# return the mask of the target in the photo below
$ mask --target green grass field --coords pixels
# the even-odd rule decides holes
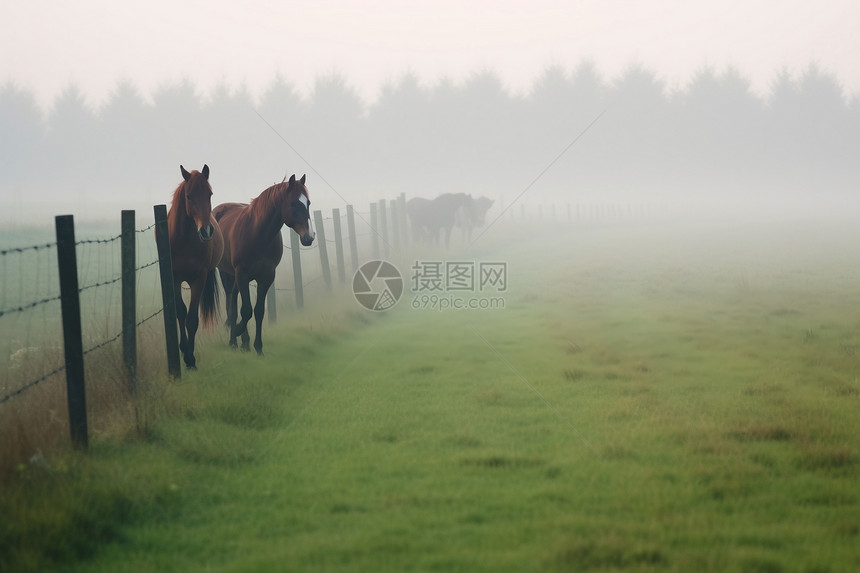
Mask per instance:
[[[855,248],[860,231],[847,225],[821,226],[797,221],[766,224],[718,223],[582,226],[537,237],[501,228],[460,258],[508,262],[504,310],[413,310],[406,299],[387,313],[366,313],[346,294],[330,298],[310,292],[306,310],[281,313],[278,327],[264,329],[266,357],[230,352],[219,331],[200,340],[199,372],[186,374],[180,384],[154,379],[146,398],[151,417],[145,435],[95,435],[89,455],[61,454],[23,466],[0,494],[0,570],[137,571],[854,571],[860,569],[860,380],[860,267]]]

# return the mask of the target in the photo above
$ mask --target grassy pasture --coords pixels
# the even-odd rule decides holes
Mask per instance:
[[[89,456],[59,455],[23,467],[0,496],[0,569],[100,571],[414,570],[851,571],[860,568],[859,402],[860,398],[860,270],[854,248],[860,232],[848,225],[795,222],[609,225],[585,225],[544,235],[500,225],[465,258],[508,262],[505,310],[415,311],[403,303],[383,314],[364,313],[347,294],[330,298],[313,291],[303,312],[281,313],[279,327],[266,329],[266,358],[228,351],[220,332],[201,340],[201,369],[175,384],[153,379],[150,404],[152,422],[144,438],[106,433],[94,440]],[[408,281],[408,261],[398,264]],[[430,249],[418,257],[441,257]]]

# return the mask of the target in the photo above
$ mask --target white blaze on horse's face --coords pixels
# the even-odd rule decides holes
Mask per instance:
[[[195,173],[190,174],[186,184],[187,188],[185,194],[186,214],[195,222],[200,240],[204,242],[210,241],[215,233],[210,221],[212,189],[207,182],[206,175]],[[204,172],[208,175],[208,168],[204,168]]]
[[[304,246],[309,246],[313,241],[315,237],[315,234],[312,228],[312,223],[309,208],[309,202],[307,196],[303,193],[299,193],[298,201],[304,205],[305,209],[308,214],[308,218],[306,223],[307,231],[305,235],[301,239],[303,244],[307,244]]]

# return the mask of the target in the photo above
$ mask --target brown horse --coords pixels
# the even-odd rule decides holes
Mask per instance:
[[[215,269],[221,260],[224,249],[224,240],[219,226],[211,212],[212,189],[208,181],[209,169],[205,164],[201,172],[194,170],[190,173],[180,166],[183,180],[174,192],[168,216],[168,228],[172,261],[177,316],[180,329],[180,346],[187,369],[197,369],[194,355],[195,337],[199,325],[198,306],[202,300],[203,326],[207,327],[214,323],[218,300]],[[187,311],[183,300],[181,286],[182,282],[187,282],[191,290],[190,302]]]
[[[256,322],[256,336],[253,348],[262,356],[262,344],[261,333],[267,293],[274,281],[276,268],[282,258],[283,250],[281,228],[284,224],[291,228],[300,236],[302,245],[310,246],[315,238],[310,221],[308,191],[305,185],[306,176],[297,181],[294,174],[289,181],[274,185],[265,190],[249,204],[225,203],[218,206],[212,211],[225,236],[225,254],[218,268],[227,298],[227,325],[230,330],[230,346],[237,347],[236,338],[242,336],[242,350],[249,351],[249,337],[247,325],[252,315],[252,308],[249,286],[250,281],[255,280],[257,285],[257,294],[253,312]],[[237,312],[237,298],[240,293],[242,301],[241,312]],[[241,319],[237,324],[237,313]]]

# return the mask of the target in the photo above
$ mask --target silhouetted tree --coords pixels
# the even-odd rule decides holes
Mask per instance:
[[[523,152],[524,164],[529,165],[535,176],[568,147],[571,143],[599,114],[606,105],[605,87],[592,62],[584,62],[573,73],[569,73],[559,66],[548,67],[537,79],[526,102],[528,111],[522,129],[528,144]],[[601,161],[603,153],[596,149],[594,135],[606,125],[602,124],[565,152],[541,177],[540,185],[560,199],[571,200],[578,197],[600,177],[598,165]]]
[[[841,88],[835,78],[825,73],[816,64],[810,64],[797,80],[793,79],[787,70],[782,70],[772,84],[771,95],[768,102],[768,133],[771,138],[770,166],[774,173],[784,174],[783,181],[804,193],[827,193],[830,186],[842,184],[847,173],[857,173],[856,168],[849,168],[856,163],[857,135],[850,127]]]
[[[296,153],[303,154],[302,148],[306,145],[306,137],[302,132],[307,111],[307,104],[300,96],[294,84],[290,83],[279,74],[265,90],[257,108],[260,116],[259,123],[266,128],[259,136],[259,142],[261,149],[261,163],[266,166],[265,171],[273,171],[273,177],[279,173],[291,174],[305,169]],[[277,169],[271,170],[270,165]]]
[[[368,140],[366,115],[364,103],[353,88],[349,86],[343,76],[336,74],[316,78],[310,98],[305,121],[300,133],[293,137],[293,145],[300,149],[303,156],[331,185],[348,184],[361,184],[357,175],[365,172],[367,158],[365,144]],[[348,176],[343,178],[337,177],[340,173]]]
[[[706,181],[699,186],[724,193],[759,180],[762,170],[762,102],[752,93],[750,82],[735,68],[729,67],[719,76],[711,66],[697,72],[675,103],[679,110],[674,132],[677,139],[675,154],[684,165],[679,175],[687,185],[694,186],[698,181]]]
[[[205,140],[207,133],[203,125],[202,105],[193,84],[187,78],[179,82],[160,86],[153,95],[155,112],[152,124],[155,149],[155,160],[165,176],[170,178],[165,181],[174,181],[179,164],[188,163],[192,166],[199,163],[201,165],[207,161],[206,153],[202,148],[207,145]],[[168,188],[166,194],[173,190]]]
[[[62,192],[57,188],[58,197],[67,200],[73,199],[85,203],[93,198],[93,185],[101,175],[99,171],[100,164],[98,155],[100,138],[100,132],[96,115],[84,99],[81,91],[76,84],[70,84],[54,102],[48,117],[47,148],[51,167],[48,178],[56,185],[63,183]]]
[[[628,186],[635,183],[638,188],[649,187],[651,191],[663,191],[670,187],[680,168],[677,157],[671,157],[672,139],[670,126],[677,123],[668,104],[665,85],[654,72],[638,65],[630,67],[610,85],[607,94],[609,111],[600,121],[600,129],[595,129],[590,137],[601,156],[599,163],[604,181],[614,181],[613,186],[618,187]]]
[[[5,185],[16,186],[25,183],[34,173],[48,168],[43,150],[45,130],[42,116],[32,92],[20,88],[10,81],[0,89],[0,187]]]
[[[261,169],[261,156],[264,146],[263,141],[268,141],[270,130],[254,111],[254,105],[246,86],[242,85],[233,91],[223,80],[216,85],[202,110],[202,129],[206,136],[198,145],[198,157],[202,153],[201,160],[209,165],[212,170],[212,183],[215,204],[229,200],[246,201],[273,183],[284,167],[279,166],[276,172],[273,168]]]
[[[146,103],[138,89],[130,80],[120,80],[106,102],[99,111],[100,127],[100,158],[105,175],[111,174],[115,177],[119,177],[128,172],[130,165],[134,165],[135,169],[149,171],[155,168],[155,155],[153,150],[157,143],[153,138],[152,123],[154,112],[152,106]],[[114,192],[135,193],[134,189],[114,189]]]
[[[439,172],[433,153],[434,146],[430,134],[431,126],[429,94],[419,85],[417,76],[408,72],[400,77],[396,83],[389,83],[383,86],[379,97],[368,113],[369,131],[374,143],[372,147],[373,157],[367,158],[375,165],[377,173],[383,173],[396,186],[395,193],[403,191],[413,195],[428,194],[431,181]]]

